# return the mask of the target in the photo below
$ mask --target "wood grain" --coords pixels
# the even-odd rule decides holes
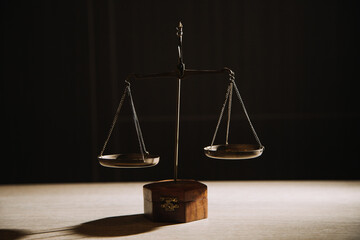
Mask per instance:
[[[143,189],[144,197],[144,212],[145,216],[154,221],[171,222],[190,222],[207,218],[208,214],[207,186],[199,182],[192,180],[166,180],[144,185]],[[173,198],[176,202],[170,201],[166,203],[166,198],[171,199]]]

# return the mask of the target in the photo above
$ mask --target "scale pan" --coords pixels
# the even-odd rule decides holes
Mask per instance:
[[[129,154],[118,154],[106,155],[98,156],[98,159],[101,165],[106,167],[119,168],[140,168],[151,167],[157,165],[159,161],[160,157],[156,155],[149,155],[151,154],[144,155],[144,159],[142,154],[138,153],[133,153]]]
[[[204,148],[204,152],[206,156],[211,158],[218,159],[231,160],[235,160],[248,159],[255,158],[261,155],[264,149],[264,146],[262,146],[251,144],[226,144],[224,145],[218,145],[208,146]]]

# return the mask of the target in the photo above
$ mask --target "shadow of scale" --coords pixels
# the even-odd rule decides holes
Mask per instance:
[[[181,21],[177,27],[178,45],[178,63],[176,71],[143,75],[139,74],[130,74],[125,81],[126,85],[124,92],[121,98],[108,135],[105,142],[98,159],[101,165],[106,167],[121,168],[143,168],[156,166],[159,162],[160,156],[148,152],[145,145],[134,102],[131,92],[131,86],[130,81],[137,79],[172,78],[177,79],[176,125],[175,134],[174,167],[174,179],[162,181],[144,186],[144,205],[145,215],[155,221],[164,221],[187,222],[202,219],[207,217],[207,186],[194,180],[178,180],[178,162],[180,118],[180,111],[181,81],[191,76],[196,76],[214,74],[227,74],[229,81],[225,96],[225,100],[222,106],[214,134],[210,145],[204,148],[204,153],[207,157],[215,159],[232,160],[237,160],[250,159],[258,157],[263,153],[264,148],[253,126],[235,82],[235,75],[233,71],[226,67],[219,70],[198,70],[186,69],[183,61],[182,46],[183,27]],[[104,155],[105,150],[113,131],[124,102],[128,96],[129,100],[136,132],[139,148],[139,153],[125,153]],[[229,136],[233,93],[234,91],[238,100],[239,100],[257,144],[229,144],[228,138]],[[220,125],[227,107],[227,114],[226,137],[224,144],[214,145],[214,144]]]
[[[60,228],[46,229],[39,231],[35,231],[20,229],[0,229],[0,240],[15,240],[24,238],[39,239],[77,239],[85,237],[107,238],[112,237],[121,237],[135,235],[153,231],[164,226],[170,225],[173,223],[155,223],[145,218],[143,214],[136,214],[130,215],[109,217],[98,219],[80,224],[75,226],[65,227]]]

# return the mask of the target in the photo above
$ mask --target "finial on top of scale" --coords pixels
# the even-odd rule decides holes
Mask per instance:
[[[183,35],[183,31],[182,28],[183,30],[183,26],[180,20],[178,27],[176,28],[178,32],[177,33],[178,36],[182,36]]]

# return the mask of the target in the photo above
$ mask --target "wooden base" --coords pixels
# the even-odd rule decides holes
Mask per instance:
[[[207,189],[206,185],[193,180],[165,180],[163,181],[147,184],[143,186],[144,202],[144,213],[146,217],[154,221],[165,222],[188,222],[207,218],[208,212]]]

